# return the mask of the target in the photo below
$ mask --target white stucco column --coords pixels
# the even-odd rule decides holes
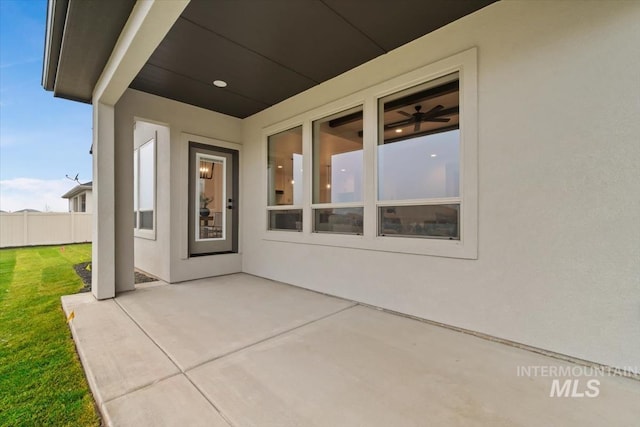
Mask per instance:
[[[97,102],[93,106],[93,214],[92,273],[92,293],[98,299],[114,298],[115,294],[115,209],[114,148],[115,144],[114,135],[114,107]]]
[[[93,209],[92,284],[92,293],[98,299],[113,298],[117,293],[134,289],[133,234],[133,179],[132,175],[133,151],[130,141],[115,141],[115,114],[114,107],[99,102],[94,104],[93,118],[94,128],[93,155]]]
[[[115,232],[115,289],[116,293],[135,289],[134,282],[134,227],[133,214],[134,210],[133,203],[134,194],[133,159],[133,124],[127,121],[118,120],[118,104],[116,104],[114,114],[115,145],[114,150],[114,172],[115,198],[114,202]]]
[[[114,298],[115,293],[134,289],[133,276],[134,265],[133,240],[133,150],[132,141],[133,129],[130,123],[115,122],[115,107],[119,99],[188,4],[189,0],[155,1],[138,1],[135,5],[94,88],[92,102],[94,106],[93,167],[93,204],[92,293],[98,299]],[[116,135],[123,132],[131,132],[131,137],[116,139]]]

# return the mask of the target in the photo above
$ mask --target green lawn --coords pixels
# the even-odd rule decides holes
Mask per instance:
[[[0,249],[0,426],[99,426],[100,422],[94,407],[93,399],[89,391],[60,302],[60,296],[77,292],[83,286],[72,265],[91,260],[91,244],[58,246],[6,249]]]

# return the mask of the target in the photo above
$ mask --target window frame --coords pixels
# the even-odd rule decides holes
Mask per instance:
[[[376,232],[379,237],[390,238],[397,238],[402,237],[406,238],[460,240],[462,235],[460,231],[462,214],[462,184],[461,180],[462,150],[461,119],[457,129],[460,133],[459,140],[459,150],[458,157],[459,165],[458,177],[459,187],[457,196],[441,197],[430,197],[398,199],[380,199],[379,161],[379,152],[380,142],[383,141],[380,134],[384,128],[384,123],[381,119],[381,106],[384,105],[384,98],[390,98],[385,102],[391,102],[427,89],[441,86],[456,81],[460,82],[460,73],[455,71],[449,74],[444,74],[436,78],[427,80],[420,84],[404,88],[386,95],[377,97],[377,122],[378,130],[376,144],[376,161],[375,165],[376,169],[375,183],[376,189],[376,209],[377,215]],[[447,237],[410,235],[395,235],[391,234],[387,235],[381,234],[379,230],[381,218],[379,217],[380,208],[434,206],[441,206],[445,205],[459,205],[458,217],[459,239],[451,239]],[[455,77],[450,77],[453,73],[458,75]],[[462,111],[461,105],[458,110]],[[443,81],[436,83],[437,80]],[[407,140],[414,139],[409,137]]]
[[[266,191],[264,191],[265,198],[266,214],[264,217],[265,223],[263,229],[270,232],[290,234],[298,234],[304,231],[305,227],[305,222],[308,215],[304,208],[308,203],[308,197],[306,185],[309,179],[308,172],[308,167],[306,161],[309,151],[305,144],[305,131],[307,127],[304,122],[292,121],[287,121],[269,129],[264,140],[263,165],[267,165],[265,172],[265,181],[267,185]],[[269,205],[269,137],[297,128],[301,127],[302,137],[302,162],[303,166],[302,187],[303,196],[302,199],[302,204],[274,205]],[[269,229],[271,211],[279,211],[283,211],[294,210],[302,212],[302,225],[301,229]]]
[[[138,146],[134,148],[133,161],[134,159],[134,237],[137,237],[152,240],[156,240],[157,218],[157,144],[157,134],[151,138],[142,143]],[[153,151],[152,160],[152,182],[153,187],[152,192],[153,220],[151,229],[140,228],[140,176],[140,149],[148,144],[152,144]]]
[[[343,232],[331,231],[316,231],[315,216],[315,210],[335,209],[362,208],[364,217],[365,183],[364,177],[365,173],[364,148],[365,143],[364,138],[364,103],[359,104],[351,107],[322,117],[310,120],[311,125],[311,149],[309,150],[311,163],[310,179],[311,189],[310,199],[311,203],[311,207],[310,211],[311,217],[311,233],[353,235],[358,236],[364,234],[364,226],[362,233]],[[347,115],[357,109],[361,110],[363,114],[363,123],[362,174],[361,178],[362,192],[361,200],[353,202],[342,202],[316,203],[313,201],[314,191],[314,177],[315,173],[314,169],[315,139],[315,135],[314,130],[316,122],[328,119],[333,116],[338,116]]]
[[[468,259],[478,259],[478,93],[477,49],[475,47],[353,93],[335,101],[307,111],[282,122],[263,128],[263,166],[268,164],[267,142],[269,136],[302,124],[303,146],[303,207],[303,224],[301,232],[293,233],[269,229],[265,219],[262,240],[351,248],[367,250]],[[460,203],[459,240],[391,236],[378,236],[378,157],[377,153],[379,128],[378,119],[378,103],[379,99],[457,72],[459,81],[459,122],[460,138],[459,197]],[[313,232],[313,208],[320,208],[323,204],[312,204],[313,187],[312,178],[312,129],[314,121],[348,110],[363,105],[363,203],[364,211],[362,235]],[[447,199],[430,199],[433,204],[451,201]],[[266,190],[263,194],[263,207],[268,208]],[[416,201],[403,200],[401,204],[409,204]]]

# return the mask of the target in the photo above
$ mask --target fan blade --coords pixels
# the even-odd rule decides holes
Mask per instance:
[[[420,131],[421,127],[421,121],[417,121],[414,126],[414,132],[416,132]]]
[[[450,121],[450,118],[426,118],[422,120],[426,122],[431,122],[446,123]]]
[[[430,115],[439,111],[445,108],[444,107],[443,105],[438,105],[432,108],[432,109],[425,113],[425,115]]]
[[[398,127],[405,126],[414,122],[414,119],[412,118],[410,119],[401,121],[388,124],[384,125],[384,129],[386,130],[392,128]]]
[[[401,111],[397,111],[397,113],[407,117],[412,117],[412,114],[406,113],[408,112]]]

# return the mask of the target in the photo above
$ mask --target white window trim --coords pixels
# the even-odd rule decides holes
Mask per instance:
[[[266,166],[268,157],[267,139],[271,135],[301,125],[303,137],[303,206],[267,207],[267,191],[263,191],[263,205],[266,211],[276,209],[303,209],[303,230],[294,234],[288,231],[268,230],[267,215],[264,215],[263,240],[340,247],[378,251],[470,259],[478,258],[478,117],[477,48],[472,48],[460,53],[401,75],[338,100],[263,129],[263,143],[262,164]],[[377,235],[377,206],[398,205],[412,204],[410,200],[377,202],[377,191],[378,99],[455,72],[459,72],[460,92],[460,193],[455,199],[460,201],[460,240],[433,239],[414,237],[389,237]],[[356,235],[312,232],[312,210],[321,206],[312,203],[312,122],[337,113],[363,104],[364,210],[363,224],[364,235]],[[420,200],[421,205],[448,202],[454,199],[440,199]]]
[[[152,230],[139,228],[140,223],[140,219],[138,214],[139,210],[139,196],[140,178],[137,179],[137,188],[134,188],[134,198],[137,194],[138,202],[138,209],[133,211],[138,215],[134,229],[134,237],[150,240],[156,240],[157,218],[157,163],[158,153],[157,131],[153,138],[150,138],[133,149],[138,152],[137,159],[138,163],[137,170],[139,175],[140,171],[140,157],[139,152],[140,148],[149,143],[153,143],[153,226]],[[137,156],[133,156],[135,160]]]
[[[263,230],[280,233],[289,234],[301,234],[300,230],[269,230],[269,212],[277,210],[303,210],[303,230],[306,225],[305,221],[307,215],[305,207],[309,205],[310,197],[308,185],[308,180],[312,177],[309,173],[309,168],[312,165],[308,159],[311,148],[306,145],[308,137],[306,133],[310,132],[308,121],[288,120],[275,125],[265,128],[265,133],[263,133],[263,140],[264,140],[262,156],[263,160],[262,165],[268,165],[269,158],[268,147],[268,138],[279,133],[287,131],[298,127],[302,127],[302,132],[303,180],[303,200],[302,204],[283,205],[269,205],[268,200],[268,196],[269,188],[265,188],[263,192],[264,202],[264,206],[266,206],[266,215],[263,215]],[[269,177],[269,172],[267,167],[264,171],[264,181],[268,187]]]

